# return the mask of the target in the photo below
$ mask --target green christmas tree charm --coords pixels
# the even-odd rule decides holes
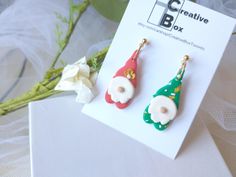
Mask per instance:
[[[184,56],[181,67],[178,72],[176,76],[165,86],[160,89],[154,94],[150,104],[147,106],[144,112],[143,118],[145,122],[149,124],[153,124],[156,129],[161,130],[161,131],[166,129],[170,123],[176,116],[178,111],[182,86],[182,81],[186,66],[187,61],[189,60],[189,56]]]

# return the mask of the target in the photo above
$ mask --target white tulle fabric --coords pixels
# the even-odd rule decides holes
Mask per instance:
[[[236,88],[236,63],[235,58],[236,52],[234,52],[236,47],[236,37],[232,35],[232,37],[226,51],[222,61],[216,74],[214,78],[210,88],[204,100],[203,104],[201,108],[208,113],[218,122],[220,126],[227,130],[236,131],[236,96],[235,92]],[[230,16],[236,18],[236,0],[198,0],[198,3],[213,9]],[[216,38],[217,41],[217,35]]]
[[[1,13],[0,18],[0,48],[16,49],[20,49],[28,60],[34,67],[38,74],[42,75],[44,72],[49,62],[49,58],[51,58],[55,52],[56,48],[54,35],[55,23],[59,23],[56,18],[55,12],[57,12],[67,16],[67,12],[68,6],[66,1],[59,0],[57,4],[55,1],[40,0],[15,0],[15,2],[5,10]]]
[[[213,0],[215,1],[211,0],[197,0],[197,4],[198,3],[205,6],[218,11],[225,14],[235,18],[236,16],[236,4],[235,0]]]
[[[55,41],[54,31],[56,23],[60,23],[55,16],[55,12],[68,16],[68,1],[62,0],[1,0],[0,3],[0,90],[0,97],[1,101],[14,97],[22,93],[28,89],[38,80],[42,78],[43,74],[48,67],[57,49]],[[30,167],[28,125],[28,115],[27,108],[19,111],[0,117],[0,176],[9,177],[17,176],[18,177],[30,177]],[[101,16],[90,6],[84,15],[83,15],[76,28],[71,41],[61,58],[67,63],[72,63],[76,61],[84,55],[88,56],[110,43],[106,41],[89,49],[93,45],[101,41],[112,38],[117,26],[117,24],[107,20]],[[13,85],[14,86],[10,93],[6,94]],[[88,54],[86,53],[89,48]]]

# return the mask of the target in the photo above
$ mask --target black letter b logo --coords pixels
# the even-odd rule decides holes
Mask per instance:
[[[169,28],[172,26],[172,22],[174,21],[174,17],[168,14],[164,14],[164,15],[160,23],[160,25],[164,27]]]

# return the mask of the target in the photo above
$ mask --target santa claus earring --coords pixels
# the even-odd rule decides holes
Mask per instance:
[[[168,84],[160,89],[154,94],[150,104],[145,109],[143,117],[145,122],[150,124],[154,124],[155,128],[159,130],[165,130],[168,126],[171,121],[176,117],[179,105],[182,84],[182,80],[184,75],[187,62],[189,60],[189,56],[185,55],[182,61],[182,65],[177,74]]]
[[[118,108],[123,109],[127,107],[129,105],[130,101],[134,96],[135,88],[137,84],[137,60],[142,48],[144,47],[144,45],[148,43],[147,39],[143,39],[139,46],[139,47],[126,62],[126,63],[123,67],[119,69],[113,77],[109,85],[105,95],[105,99],[107,103],[114,103]]]

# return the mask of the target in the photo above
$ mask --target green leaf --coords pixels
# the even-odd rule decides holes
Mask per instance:
[[[56,12],[55,13],[56,17],[61,21],[64,23],[68,23],[68,19],[60,14]]]
[[[129,0],[90,0],[92,5],[94,6],[97,11],[105,17],[113,21],[119,22],[120,21],[127,6]]]

